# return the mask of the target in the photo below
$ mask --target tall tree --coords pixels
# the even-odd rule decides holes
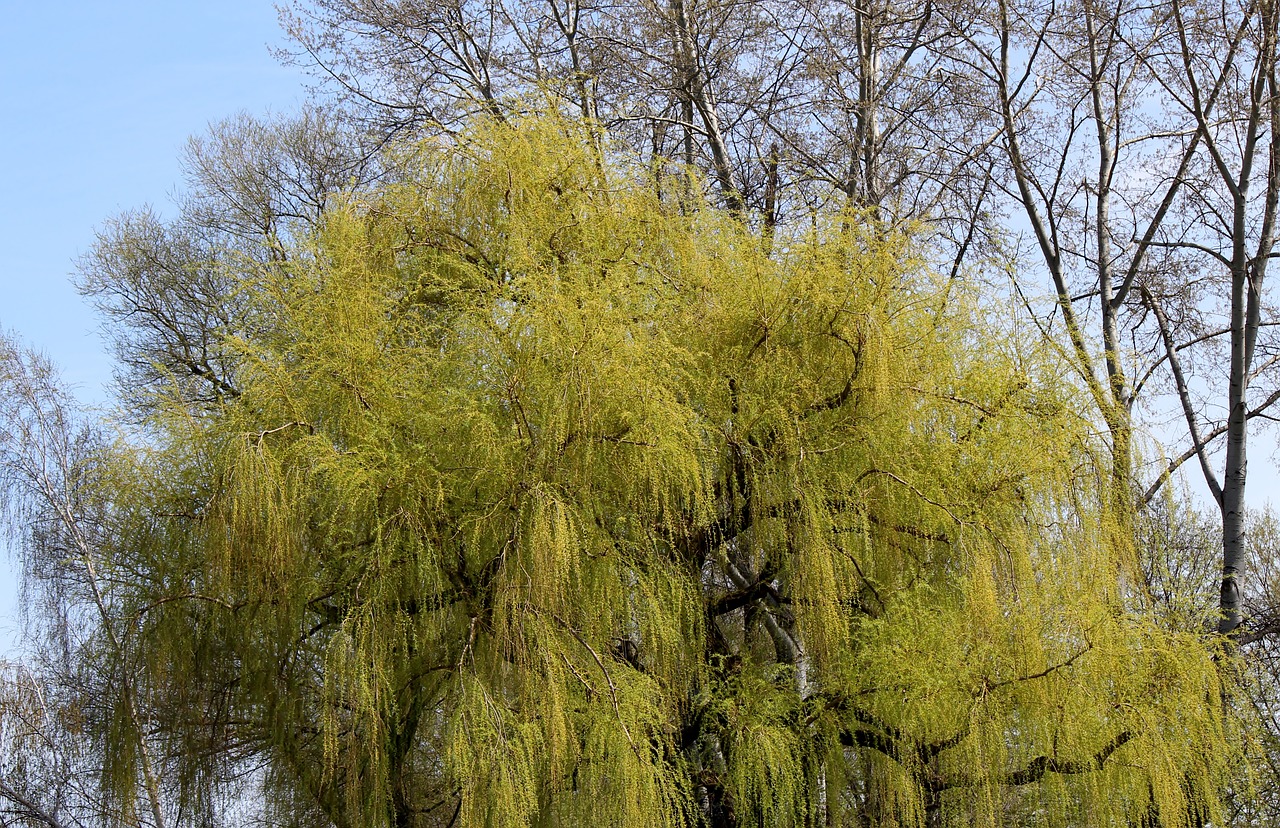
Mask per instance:
[[[985,79],[991,106],[1001,122],[1002,184],[1016,213],[1026,222],[1052,295],[1051,316],[1060,316],[1064,343],[1108,430],[1112,456],[1112,503],[1118,517],[1134,509],[1134,385],[1125,334],[1134,328],[1125,318],[1130,313],[1139,279],[1149,271],[1154,241],[1186,182],[1184,173],[1195,154],[1195,139],[1181,152],[1169,152],[1160,144],[1181,138],[1177,125],[1159,121],[1142,108],[1159,84],[1142,59],[1148,49],[1157,48],[1162,30],[1138,4],[1085,2],[1049,5],[1011,1],[994,4],[970,36],[973,69]],[[1152,152],[1165,163],[1150,176],[1123,177],[1116,173],[1126,165],[1144,165]],[[1018,276],[1013,289],[1024,299],[1039,292],[1034,277]]]
[[[1059,318],[1062,340],[1109,431],[1112,454],[1113,509],[1122,516],[1147,507],[1174,469],[1198,457],[1209,490],[1222,509],[1222,633],[1232,633],[1241,623],[1237,585],[1244,572],[1244,438],[1248,419],[1265,415],[1280,394],[1248,395],[1248,383],[1273,363],[1254,363],[1253,350],[1264,324],[1262,280],[1274,245],[1274,211],[1280,179],[1271,160],[1275,100],[1267,91],[1275,59],[1274,15],[1265,4],[1224,5],[1215,14],[1175,4],[1155,14],[1145,4],[1085,2],[1049,5],[1011,1],[996,4],[970,35],[974,70],[985,77],[993,107],[1002,121],[1003,188],[1028,228],[1037,267],[1015,278],[1014,291],[1032,308],[1041,270],[1054,300],[1041,315],[1043,332],[1050,336]],[[1165,390],[1169,403],[1183,410],[1188,448],[1158,466],[1154,480],[1143,481],[1140,402]],[[1213,470],[1215,443],[1226,443],[1224,483]],[[1225,346],[1228,369],[1199,355]],[[1205,409],[1217,406],[1230,413],[1222,423],[1206,422]],[[1208,368],[1193,376],[1194,359]]]
[[[1164,91],[1194,127],[1191,140],[1204,148],[1187,178],[1199,210],[1182,222],[1166,243],[1185,255],[1185,269],[1205,279],[1209,299],[1226,311],[1221,333],[1227,339],[1227,372],[1217,380],[1227,419],[1220,429],[1206,430],[1192,399],[1193,391],[1160,299],[1148,291],[1146,298],[1157,321],[1192,443],[1184,457],[1196,457],[1222,519],[1221,633],[1231,635],[1243,624],[1241,583],[1247,566],[1246,509],[1248,422],[1280,399],[1280,392],[1264,392],[1260,400],[1249,393],[1259,373],[1275,365],[1274,357],[1260,363],[1256,356],[1263,327],[1266,273],[1275,250],[1277,211],[1280,201],[1280,88],[1277,71],[1280,13],[1274,3],[1229,4],[1210,12],[1173,3],[1166,18],[1179,47],[1151,57]],[[1215,472],[1210,440],[1221,435],[1226,440],[1221,477]],[[1221,44],[1209,50],[1206,43]]]
[[[1235,756],[1235,728],[1208,642],[1125,609],[1128,561],[1105,541],[1112,529],[1098,475],[1108,462],[1056,353],[983,314],[980,293],[913,264],[909,243],[833,211],[765,256],[760,235],[715,209],[674,210],[600,135],[573,121],[506,117],[470,127],[447,149],[428,141],[401,162],[401,180],[327,212],[317,235],[272,267],[233,271],[261,324],[223,343],[238,358],[238,390],[193,417],[183,391],[154,408],[146,440],[112,482],[113,596],[138,632],[137,686],[147,687],[178,778],[197,778],[230,756],[265,762],[272,803],[297,803],[335,825],[531,824],[704,825],[998,823],[1006,814],[1047,808],[1090,819],[1188,821],[1221,814],[1218,792]]]

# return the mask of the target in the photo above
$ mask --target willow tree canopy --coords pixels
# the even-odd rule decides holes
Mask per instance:
[[[976,286],[940,278],[913,256],[910,241],[870,230],[854,215],[815,212],[810,227],[767,246],[736,218],[691,202],[693,187],[632,165],[591,129],[555,118],[530,118],[515,124],[480,124],[448,145],[424,144],[405,154],[403,179],[331,209],[312,243],[235,274],[254,332],[237,339],[239,393],[207,411],[157,404],[150,438],[116,486],[112,572],[136,614],[136,646],[171,768],[188,796],[233,765],[264,761],[269,805],[285,823],[351,826],[751,826],[1185,823],[1214,815],[1238,737],[1209,642],[1150,621],[1130,557],[1107,517],[1104,450],[1082,397],[1051,349]]]

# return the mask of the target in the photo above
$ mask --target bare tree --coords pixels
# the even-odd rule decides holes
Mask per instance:
[[[1146,296],[1158,323],[1191,442],[1191,453],[1197,460],[1222,518],[1221,634],[1233,634],[1242,624],[1241,584],[1247,563],[1246,505],[1248,422],[1280,399],[1280,391],[1258,398],[1250,394],[1251,383],[1276,360],[1257,361],[1259,334],[1263,327],[1266,274],[1275,246],[1277,207],[1280,202],[1280,87],[1277,74],[1277,28],[1280,12],[1273,2],[1222,5],[1211,10],[1174,1],[1164,19],[1175,39],[1170,47],[1147,57],[1166,97],[1194,130],[1187,146],[1198,144],[1200,151],[1186,178],[1189,205],[1174,233],[1167,234],[1164,243],[1177,250],[1186,263],[1185,271],[1203,279],[1209,299],[1224,311],[1223,331],[1229,356],[1226,373],[1209,378],[1219,390],[1227,418],[1221,428],[1206,428],[1194,403],[1184,361],[1158,297],[1149,291]],[[1211,439],[1222,435],[1226,443],[1220,478],[1211,455]]]
[[[91,785],[86,784],[93,776],[93,770],[84,763],[81,748],[83,734],[79,732],[75,704],[62,704],[65,700],[28,667],[0,661],[0,826],[43,826],[47,828],[68,828],[85,824],[82,818],[96,798]]]
[[[180,203],[177,219],[165,221],[148,207],[123,213],[105,222],[91,251],[79,261],[78,285],[104,316],[104,332],[113,345],[122,369],[119,378],[125,398],[141,411],[152,407],[157,390],[174,391],[195,409],[238,395],[237,358],[226,337],[245,333],[257,323],[246,313],[245,297],[227,268],[272,268],[283,264],[287,242],[316,228],[332,194],[352,190],[383,174],[374,146],[362,144],[363,136],[335,116],[312,108],[294,117],[266,121],[243,114],[212,125],[207,134],[190,139],[185,162],[189,188]]]
[[[895,227],[924,219],[951,236],[960,254],[984,230],[978,214],[990,208],[990,151],[999,134],[998,124],[978,102],[978,77],[961,57],[974,24],[958,4],[930,2],[915,6],[893,2],[856,3],[839,1],[801,3],[800,26],[794,40],[803,56],[803,70],[781,98],[780,108],[786,113],[781,134],[798,167],[847,198],[850,204]]]
[[[990,112],[976,104],[977,87],[971,68],[958,55],[973,24],[959,2],[930,2],[920,7],[882,0],[868,4],[834,0],[655,0],[619,5],[566,2],[407,2],[399,0],[327,0],[295,6],[284,18],[300,49],[291,57],[310,66],[339,102],[384,136],[447,130],[471,113],[481,111],[501,118],[520,109],[535,90],[550,94],[572,111],[594,118],[660,167],[669,159],[702,172],[715,186],[723,206],[770,231],[837,198],[894,228],[929,220],[957,276],[966,256],[997,250],[989,148],[1000,132]]]
[[[1134,389],[1128,337],[1136,330],[1131,312],[1140,279],[1150,271],[1152,246],[1181,192],[1198,142],[1171,153],[1185,131],[1150,112],[1147,103],[1159,85],[1143,58],[1147,50],[1156,48],[1164,31],[1139,4],[1085,2],[1046,5],[1003,1],[992,7],[969,37],[971,67],[986,80],[989,104],[1001,123],[999,186],[1026,227],[1053,300],[1041,331],[1052,339],[1053,318],[1060,315],[1065,346],[1107,427],[1112,451],[1111,489],[1115,514],[1124,525],[1132,508]],[[1014,280],[1013,290],[1029,307],[1038,291],[1035,276],[1021,272]]]
[[[1041,329],[1051,339],[1057,328],[1107,428],[1111,443],[1113,504],[1120,527],[1128,526],[1132,510],[1150,504],[1171,471],[1196,458],[1222,515],[1221,633],[1231,633],[1241,624],[1238,587],[1244,564],[1245,443],[1248,419],[1265,415],[1280,394],[1249,395],[1249,384],[1272,362],[1255,362],[1259,331],[1265,328],[1263,279],[1273,247],[1277,186],[1274,87],[1275,13],[1267,3],[1223,7],[1214,13],[1176,3],[1155,13],[1146,3],[1080,1],[1059,6],[1001,1],[970,37],[972,67],[987,80],[992,107],[1002,121],[1002,190],[1026,225],[1053,299]],[[1135,439],[1139,402],[1168,389],[1184,416],[1189,448],[1158,469],[1156,479],[1140,486],[1141,470]],[[1013,289],[1031,308],[1038,279],[1025,272],[1015,278]],[[1227,414],[1223,423],[1205,419],[1205,411],[1216,399]],[[1226,372],[1205,353],[1221,347],[1230,354]],[[1214,470],[1215,447],[1226,443],[1222,480]]]
[[[119,749],[100,756],[104,774],[138,782],[118,785],[119,802],[105,805],[130,820],[135,800],[141,800],[153,828],[163,828],[168,823],[162,800],[160,768],[150,736],[143,691],[133,680],[130,626],[120,617],[103,557],[106,527],[102,468],[91,460],[97,447],[95,435],[80,426],[72,406],[49,363],[38,355],[25,353],[7,339],[0,339],[0,481],[7,506],[23,528],[24,565],[28,572],[53,593],[53,633],[68,651],[74,612],[84,615],[111,674],[108,684],[96,688],[124,736]],[[44,701],[31,702],[39,688],[19,680],[8,689],[16,691],[17,722],[29,730],[16,735],[22,740],[41,739],[49,730],[42,721],[51,715]],[[58,825],[61,801],[58,795],[45,807],[38,804],[45,794],[28,790],[27,795],[11,787],[0,791],[0,796],[28,811],[28,817]],[[55,749],[55,764],[65,762]]]

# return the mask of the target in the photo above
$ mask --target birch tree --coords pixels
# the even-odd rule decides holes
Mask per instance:
[[[74,702],[98,706],[102,731],[113,730],[115,738],[102,754],[100,772],[112,780],[106,800],[73,795],[66,809],[60,790],[40,790],[40,781],[72,790],[81,782],[33,774],[34,785],[8,778],[13,768],[4,768],[6,778],[0,781],[0,799],[25,820],[52,826],[78,823],[85,814],[101,820],[164,828],[168,821],[163,799],[161,770],[151,732],[145,690],[135,679],[136,653],[130,624],[119,613],[108,569],[102,469],[96,461],[103,458],[92,433],[83,429],[50,364],[37,355],[25,354],[7,338],[0,340],[0,480],[6,506],[16,521],[25,566],[34,584],[52,592],[54,643],[65,652],[91,637],[103,657],[78,666],[106,679],[95,687],[104,698],[73,694]],[[74,757],[91,744],[50,745],[39,742],[58,730],[56,717],[70,712],[53,705],[56,697],[41,698],[41,685],[28,675],[6,676],[2,731],[23,760],[49,759],[53,770],[69,770]],[[68,808],[76,822],[64,821]],[[87,623],[87,633],[73,629]]]
[[[1186,256],[1188,271],[1205,279],[1204,298],[1226,311],[1221,331],[1228,355],[1226,376],[1209,377],[1225,408],[1225,422],[1218,427],[1205,423],[1184,364],[1188,352],[1176,342],[1160,298],[1148,291],[1146,299],[1157,322],[1192,445],[1181,457],[1196,460],[1222,519],[1221,633],[1231,635],[1243,624],[1241,583],[1247,569],[1246,512],[1247,454],[1249,419],[1265,413],[1280,395],[1263,387],[1262,394],[1250,394],[1250,386],[1275,363],[1263,338],[1264,360],[1257,357],[1266,310],[1266,274],[1275,246],[1276,212],[1280,197],[1280,110],[1277,100],[1277,12],[1273,3],[1227,6],[1211,11],[1174,3],[1167,16],[1178,46],[1157,62],[1164,92],[1195,126],[1192,140],[1203,146],[1200,162],[1190,170],[1188,186],[1195,188],[1197,209],[1164,242]],[[1211,441],[1220,436],[1226,444],[1220,475],[1215,465]],[[1207,42],[1220,44],[1219,49],[1205,49]]]

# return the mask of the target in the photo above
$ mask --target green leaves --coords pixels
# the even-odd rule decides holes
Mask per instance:
[[[191,675],[206,704],[230,705],[243,741],[279,769],[271,780],[342,825],[414,824],[415,814],[455,809],[461,825],[776,825],[999,821],[1012,812],[1034,822],[1066,800],[1103,821],[1135,818],[1152,806],[1174,824],[1191,798],[1212,814],[1234,731],[1217,704],[1209,645],[1129,610],[1124,544],[1115,544],[1100,491],[1104,451],[1052,351],[985,323],[977,290],[939,279],[910,258],[908,240],[882,235],[848,215],[816,216],[813,230],[765,247],[747,226],[713,209],[682,210],[662,200],[594,128],[546,115],[508,124],[480,123],[450,146],[424,144],[405,152],[401,180],[329,210],[315,236],[282,266],[242,275],[261,332],[236,339],[239,394],[195,418],[178,405],[156,414],[156,450],[138,462],[177,473],[140,475],[136,497],[160,527],[198,490],[203,507],[184,527],[127,538],[168,561],[164,582],[131,581],[141,600],[180,587],[221,601],[157,603],[147,633],[169,660],[150,669]],[[198,665],[161,643],[181,636],[193,613],[216,615]],[[220,671],[236,675],[230,685],[203,681]]]

